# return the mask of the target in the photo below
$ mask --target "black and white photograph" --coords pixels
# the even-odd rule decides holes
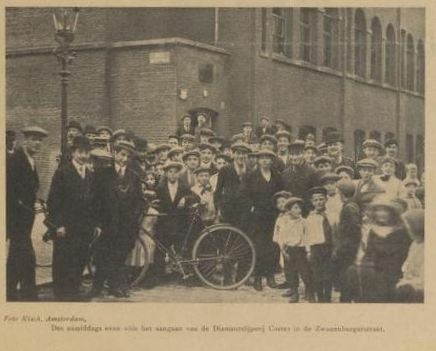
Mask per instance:
[[[425,146],[426,8],[418,7],[149,7],[139,7],[5,7],[5,164],[6,244],[4,288],[8,305],[24,302],[141,303],[186,303],[263,304],[334,303],[423,304],[425,299],[424,276]]]

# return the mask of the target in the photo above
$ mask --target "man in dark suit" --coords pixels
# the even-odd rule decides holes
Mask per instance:
[[[284,190],[290,192],[293,196],[301,198],[306,201],[303,210],[304,217],[309,211],[309,207],[308,190],[315,186],[316,182],[316,174],[314,169],[306,163],[303,157],[303,153],[305,145],[303,140],[297,140],[290,144],[290,151],[291,165],[281,173],[282,179],[284,183]]]
[[[220,216],[223,222],[229,223],[237,227],[241,227],[241,219],[246,210],[242,205],[240,196],[241,184],[248,171],[247,162],[247,156],[249,152],[251,152],[249,145],[242,143],[234,143],[231,148],[233,153],[233,162],[230,164],[224,167],[219,171],[214,197],[215,206],[219,211]]]
[[[267,134],[268,135],[273,135],[275,132],[273,127],[271,126],[269,117],[265,116],[262,116],[260,119],[260,124],[256,129],[255,133],[258,139],[260,139],[263,135]]]
[[[291,133],[285,130],[281,130],[276,133],[277,145],[277,168],[280,172],[287,168],[291,165],[291,159],[289,151],[289,147],[291,143]]]
[[[75,300],[79,298],[79,290],[81,283],[81,278],[89,256],[89,246],[93,238],[93,233],[100,233],[100,228],[96,228],[98,219],[95,215],[97,211],[96,200],[96,186],[94,174],[87,169],[87,164],[89,160],[91,146],[89,140],[84,136],[75,137],[71,146],[72,160],[63,167],[57,170],[53,177],[48,199],[49,221],[56,226],[56,237],[54,241],[53,261],[52,268],[54,291],[56,298],[62,301]]]
[[[352,159],[345,156],[343,150],[343,139],[340,133],[336,131],[331,131],[327,136],[325,142],[327,146],[327,151],[328,155],[332,160],[332,168],[333,170],[340,166],[347,166],[355,169],[355,164]]]
[[[384,144],[386,155],[394,159],[396,163],[395,174],[395,175],[398,179],[403,180],[406,178],[406,167],[403,161],[398,158],[399,149],[399,145],[397,140],[395,139],[389,139]]]
[[[38,127],[27,127],[22,130],[25,139],[22,148],[17,149],[7,162],[7,177],[6,181],[7,185],[6,201],[7,205],[7,237],[10,243],[7,261],[7,301],[26,300],[37,300],[37,292],[35,280],[35,254],[32,243],[31,234],[35,216],[34,211],[36,196],[39,186],[39,180],[34,157],[40,150],[42,141],[48,134],[46,131]],[[16,288],[20,284],[20,291]]]
[[[182,125],[178,127],[175,134],[180,138],[182,135],[187,134],[194,135],[195,133],[195,129],[193,125],[192,124],[192,117],[188,114],[186,114],[181,117]]]
[[[99,295],[103,289],[104,283],[107,279],[110,294],[116,297],[128,297],[128,286],[123,273],[124,263],[129,253],[134,246],[139,230],[140,217],[143,212],[143,203],[141,183],[138,174],[130,169],[129,162],[135,150],[134,145],[127,141],[122,141],[114,149],[114,165],[104,169],[100,173],[96,174],[98,207],[100,211],[99,217],[101,224],[102,233],[96,247],[96,273],[91,294],[93,296]]]

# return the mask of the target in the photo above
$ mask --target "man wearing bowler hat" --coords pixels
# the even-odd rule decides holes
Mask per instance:
[[[100,211],[99,218],[101,225],[102,233],[97,244],[96,271],[91,296],[98,296],[101,292],[107,279],[110,294],[116,297],[128,297],[128,285],[125,279],[123,269],[126,258],[134,246],[136,238],[139,232],[139,220],[143,210],[142,188],[139,175],[131,169],[129,162],[135,151],[134,144],[123,140],[114,147],[114,162],[113,166],[103,169],[100,174],[96,174],[98,201]]]
[[[97,211],[95,174],[88,169],[87,165],[89,161],[91,145],[89,140],[84,136],[76,136],[71,147],[72,160],[56,171],[53,177],[47,202],[49,213],[48,219],[56,228],[56,235],[54,241],[53,260],[52,269],[54,292],[56,299],[63,301],[78,300],[82,274],[88,259],[88,249],[94,233],[99,234]]]
[[[6,193],[6,230],[7,238],[10,242],[7,263],[7,301],[26,300],[37,300],[37,291],[35,281],[35,254],[32,243],[31,236],[35,216],[34,209],[36,196],[39,186],[39,180],[34,157],[40,151],[42,140],[48,136],[47,132],[39,127],[25,127],[22,131],[24,138],[23,146],[18,148],[8,160],[7,164]]]

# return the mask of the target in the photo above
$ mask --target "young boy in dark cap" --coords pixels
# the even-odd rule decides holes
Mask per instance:
[[[399,145],[397,140],[395,139],[390,139],[385,141],[384,147],[386,155],[387,156],[393,158],[395,161],[396,168],[395,169],[395,174],[397,178],[401,180],[405,179],[406,175],[406,168],[404,162],[398,158],[399,149]]]
[[[332,250],[332,230],[326,213],[327,191],[322,187],[315,187],[309,190],[311,202],[313,209],[308,216],[306,220],[307,238],[307,244],[310,248],[309,259],[313,280],[315,294],[318,302],[326,303],[331,302],[332,286],[331,258]]]
[[[214,146],[208,143],[203,143],[199,145],[200,155],[201,153],[200,162],[201,160],[200,165],[207,168],[211,169],[211,174],[214,174],[218,172],[218,171],[214,163],[214,159],[217,152],[217,151]]]
[[[213,224],[216,218],[216,211],[214,203],[214,189],[210,183],[211,173],[211,169],[204,167],[198,167],[194,172],[196,176],[196,183],[192,188],[191,186],[191,191],[197,195],[200,199],[201,211],[200,213],[203,224],[206,226]]]
[[[182,158],[185,167],[181,172],[180,177],[180,181],[185,184],[190,188],[191,188],[195,185],[196,179],[194,171],[199,167],[200,163],[200,152],[196,150],[185,152]]]

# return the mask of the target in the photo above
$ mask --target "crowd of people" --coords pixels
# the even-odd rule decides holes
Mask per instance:
[[[151,224],[158,238],[178,252],[181,248],[187,228],[185,217],[191,205],[199,202],[202,222],[205,226],[218,222],[229,223],[247,233],[255,245],[256,262],[251,283],[254,289],[262,291],[264,280],[270,288],[286,289],[282,295],[292,302],[297,302],[304,298],[310,302],[331,302],[333,290],[340,292],[340,302],[423,302],[424,172],[419,177],[417,165],[405,164],[399,157],[399,144],[394,138],[382,144],[372,138],[362,143],[362,159],[354,160],[345,156],[343,138],[338,130],[331,131],[318,146],[312,133],[294,141],[286,122],[279,120],[272,123],[268,117],[262,116],[256,129],[250,121],[242,124],[240,133],[228,139],[219,136],[208,127],[206,115],[182,115],[180,125],[164,144],[155,145],[144,138],[122,129],[114,131],[108,127],[83,126],[72,120],[67,127],[67,146],[52,180],[47,201],[48,209],[47,225],[53,229],[53,285],[56,299],[70,301],[81,297],[81,279],[89,254],[88,248],[91,242],[97,243],[96,270],[92,289],[86,296],[99,296],[107,283],[110,294],[119,297],[129,297],[128,289],[122,267],[134,247],[143,215],[151,211],[175,215],[170,217],[155,217]],[[13,131],[7,131],[7,236],[10,242],[7,266],[7,300],[34,300],[38,298],[35,282],[35,257],[31,237],[36,197],[39,181],[34,157],[39,151],[47,132],[39,127],[27,127],[22,130],[25,141],[17,148]],[[165,260],[159,250],[155,250],[153,273],[157,278],[165,275]],[[277,284],[275,275],[283,270],[285,283]]]

